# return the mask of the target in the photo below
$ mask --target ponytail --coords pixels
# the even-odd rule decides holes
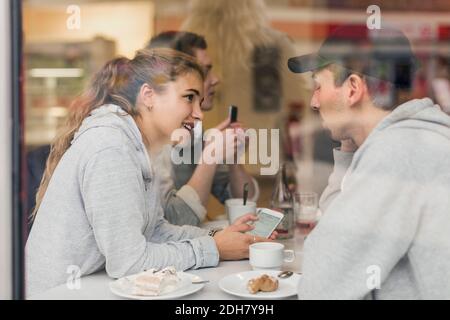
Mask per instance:
[[[32,217],[34,218],[41,203],[52,175],[56,167],[64,153],[69,148],[75,134],[80,127],[83,121],[90,113],[93,110],[104,104],[109,98],[109,93],[117,81],[120,68],[128,63],[128,59],[120,57],[112,60],[105,65],[94,77],[90,85],[86,91],[71,104],[69,112],[69,116],[62,131],[52,144],[49,156],[46,162],[46,167],[36,197],[36,205],[32,213]],[[121,74],[120,78],[126,77]]]

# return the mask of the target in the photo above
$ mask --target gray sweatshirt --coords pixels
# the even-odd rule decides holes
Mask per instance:
[[[97,109],[85,120],[73,139],[71,147],[66,151],[55,170],[38,212],[26,245],[26,273],[27,294],[30,296],[66,282],[75,270],[79,270],[79,275],[87,275],[105,267],[109,276],[116,278],[153,268],[161,268],[172,265],[181,270],[218,265],[219,257],[215,243],[206,230],[190,226],[179,227],[170,224],[164,219],[160,201],[158,177],[154,173],[140,133],[133,119],[115,105],[106,105]]]
[[[335,150],[335,170],[321,199],[321,208],[324,212],[323,217],[305,242],[303,262],[303,276],[299,283],[298,292],[300,299],[450,299],[450,119],[429,98],[413,100],[398,107],[380,122],[353,156]]]

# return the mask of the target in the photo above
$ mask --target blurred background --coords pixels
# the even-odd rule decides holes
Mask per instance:
[[[449,110],[450,14],[450,2],[446,1],[284,0],[129,0],[80,0],[76,1],[24,0],[22,4],[24,43],[24,114],[25,124],[24,137],[28,174],[28,194],[31,203],[50,144],[67,114],[67,109],[74,97],[80,93],[94,72],[115,55],[123,55],[132,58],[135,51],[144,47],[152,36],[166,30],[189,30],[205,36],[214,65],[214,70],[221,78],[214,108],[205,114],[204,127],[212,127],[226,117],[230,103],[239,106],[239,119],[248,128],[279,128],[281,133],[281,159],[288,164],[292,184],[298,189],[322,192],[332,168],[332,147],[336,145],[321,128],[319,117],[308,108],[312,90],[310,75],[294,75],[286,69],[287,58],[316,51],[325,37],[337,26],[350,23],[355,25],[355,30],[367,30],[366,23],[369,14],[365,9],[376,3],[381,9],[381,21],[399,28],[408,36],[421,63],[421,70],[413,77],[407,65],[389,63],[378,66],[401,81],[405,90],[398,90],[392,99],[398,103],[413,98],[428,96],[441,101],[441,105]],[[259,165],[250,165],[249,169],[261,185],[260,206],[268,206],[274,181],[274,176],[259,176]],[[223,212],[223,208],[212,196],[208,209],[210,219]]]

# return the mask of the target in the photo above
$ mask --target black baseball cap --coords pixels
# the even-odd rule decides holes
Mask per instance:
[[[301,73],[318,70],[330,64],[334,63],[343,65],[344,67],[355,66],[354,71],[370,76],[388,81],[395,84],[400,81],[394,72],[390,71],[390,68],[400,66],[412,73],[416,71],[419,65],[417,60],[411,49],[410,43],[407,37],[400,31],[391,27],[371,30],[364,26],[350,24],[340,26],[333,30],[322,44],[318,52],[306,55],[299,56],[288,59],[288,68],[295,73]]]

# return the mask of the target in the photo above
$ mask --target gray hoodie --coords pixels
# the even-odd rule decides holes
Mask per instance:
[[[30,296],[63,283],[77,270],[74,275],[87,275],[105,267],[108,274],[115,278],[149,269],[173,265],[179,270],[217,265],[219,260],[218,252],[214,240],[207,235],[208,231],[196,227],[171,225],[164,219],[159,194],[159,182],[153,170],[140,133],[133,119],[116,105],[105,105],[92,112],[91,116],[87,117],[73,139],[71,147],[64,154],[54,172],[38,212],[26,245],[26,274],[27,294]]]
[[[389,299],[450,299],[450,118],[427,98],[419,100],[412,100],[398,107],[380,122],[353,156],[335,151],[335,170],[321,199],[321,209],[325,211],[323,217],[305,242],[303,262],[303,276],[299,284],[299,299],[361,299],[366,298]]]

